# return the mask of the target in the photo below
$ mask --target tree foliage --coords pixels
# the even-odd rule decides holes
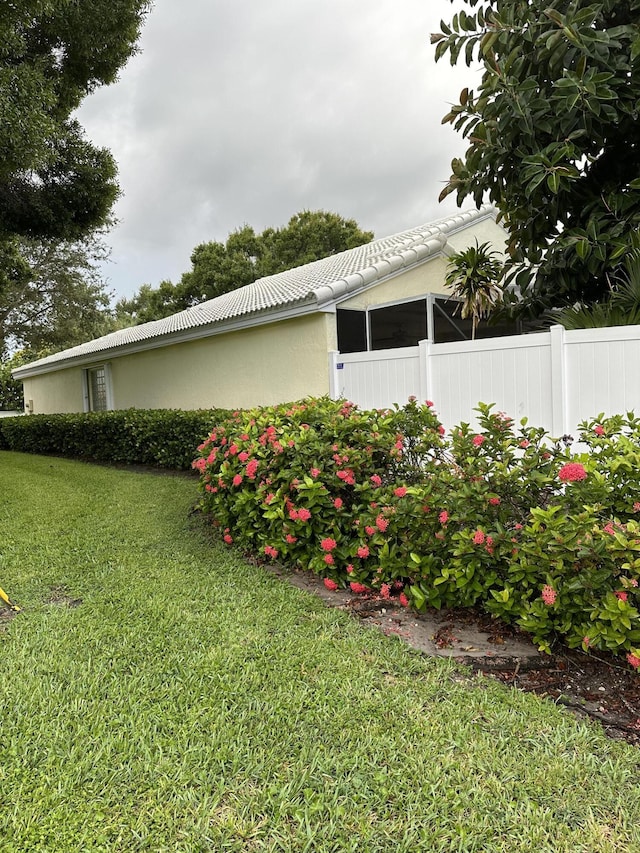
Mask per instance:
[[[456,192],[459,204],[470,194],[478,205],[488,197],[497,206],[510,233],[508,281],[516,281],[529,308],[536,310],[575,302],[590,303],[602,298],[640,226],[640,0],[572,0],[464,0],[464,9],[432,36],[438,60],[447,54],[454,65],[462,54],[468,65],[479,59],[484,69],[477,92],[466,88],[443,121],[451,123],[470,142],[464,158],[453,160],[451,177],[441,196]]]
[[[76,239],[105,222],[118,191],[115,179],[116,167],[108,151],[93,146],[84,137],[82,128],[71,116],[84,97],[100,85],[114,82],[119,70],[134,51],[149,0],[89,0],[79,3],[74,0],[23,0],[19,3],[2,4],[0,11],[0,119],[3,130],[0,142],[0,237]]]
[[[108,254],[99,236],[93,236],[73,243],[57,240],[21,240],[15,244],[19,256],[28,264],[17,281],[7,281],[0,295],[0,359],[7,357],[9,351],[26,350],[33,354],[39,354],[77,345],[82,342],[109,332],[114,325],[109,307],[110,296],[100,276],[98,265]]]
[[[211,299],[262,278],[359,246],[372,240],[374,233],[361,230],[356,222],[326,211],[303,211],[291,217],[287,226],[277,229],[269,228],[258,234],[248,224],[231,233],[225,243],[213,241],[197,245],[191,256],[192,269],[184,274],[176,285],[164,280],[156,290],[146,283],[131,300],[119,300],[116,307],[116,319],[119,325],[137,324],[161,318],[206,300]]]

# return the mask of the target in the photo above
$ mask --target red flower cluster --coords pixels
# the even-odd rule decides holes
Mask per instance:
[[[401,487],[397,487],[394,491],[394,495],[397,497],[403,497],[405,496],[407,492],[407,488],[403,486]]]
[[[325,587],[330,591],[334,591],[338,589],[338,585],[336,581],[330,578],[325,577],[323,581]]]
[[[555,603],[557,596],[556,591],[549,585],[544,585],[541,592],[541,596],[544,602],[547,606],[551,606]]]
[[[335,539],[328,537],[321,540],[321,547],[323,551],[329,552],[337,547],[337,543]]]
[[[474,436],[472,442],[474,446],[479,447],[486,441],[485,436],[479,434]]]
[[[266,555],[274,559],[278,556],[278,550],[274,547],[269,545],[265,545],[263,550]]]
[[[365,593],[367,591],[367,587],[363,584],[358,582],[350,582],[349,586],[354,593],[359,594]]]
[[[579,463],[568,463],[561,467],[558,473],[558,476],[561,482],[570,482],[581,481],[587,478],[587,473],[583,465]]]

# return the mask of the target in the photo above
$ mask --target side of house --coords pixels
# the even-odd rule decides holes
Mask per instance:
[[[446,293],[444,281],[448,255],[473,243],[488,241],[500,251],[505,245],[505,231],[495,221],[495,210],[485,207],[406,231],[254,283],[162,320],[117,332],[16,369],[13,377],[23,380],[26,411],[37,413],[70,412],[131,408],[240,408],[292,400],[330,392],[329,353],[338,350],[343,352],[411,346],[428,337],[433,329],[434,295]]]

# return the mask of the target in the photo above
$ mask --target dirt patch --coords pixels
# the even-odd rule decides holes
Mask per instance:
[[[46,601],[47,604],[61,607],[74,608],[80,606],[84,601],[80,598],[74,598],[64,586],[56,586],[51,588],[50,593]]]
[[[622,661],[604,653],[589,654],[559,646],[549,655],[539,652],[527,635],[476,609],[429,611],[421,614],[374,594],[356,595],[344,589],[330,591],[325,588],[322,579],[312,573],[270,565],[264,568],[297,587],[317,595],[329,606],[342,608],[387,635],[397,636],[413,648],[426,654],[453,658],[475,670],[525,692],[531,692],[563,706],[580,718],[588,717],[599,722],[609,737],[640,746],[640,676],[628,668]]]
[[[4,630],[10,621],[18,615],[18,611],[2,602],[0,602],[0,631]]]

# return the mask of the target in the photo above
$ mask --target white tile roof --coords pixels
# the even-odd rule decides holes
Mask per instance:
[[[266,277],[163,319],[123,329],[33,362],[16,369],[12,374],[18,379],[34,374],[62,368],[73,362],[116,355],[118,350],[139,349],[174,343],[176,338],[197,336],[197,332],[189,334],[190,330],[202,329],[202,336],[213,333],[232,322],[234,327],[248,327],[265,320],[265,315],[292,311],[308,305],[308,310],[318,309],[442,251],[450,234],[488,217],[495,217],[495,209],[487,205],[411,229],[275,275]]]

